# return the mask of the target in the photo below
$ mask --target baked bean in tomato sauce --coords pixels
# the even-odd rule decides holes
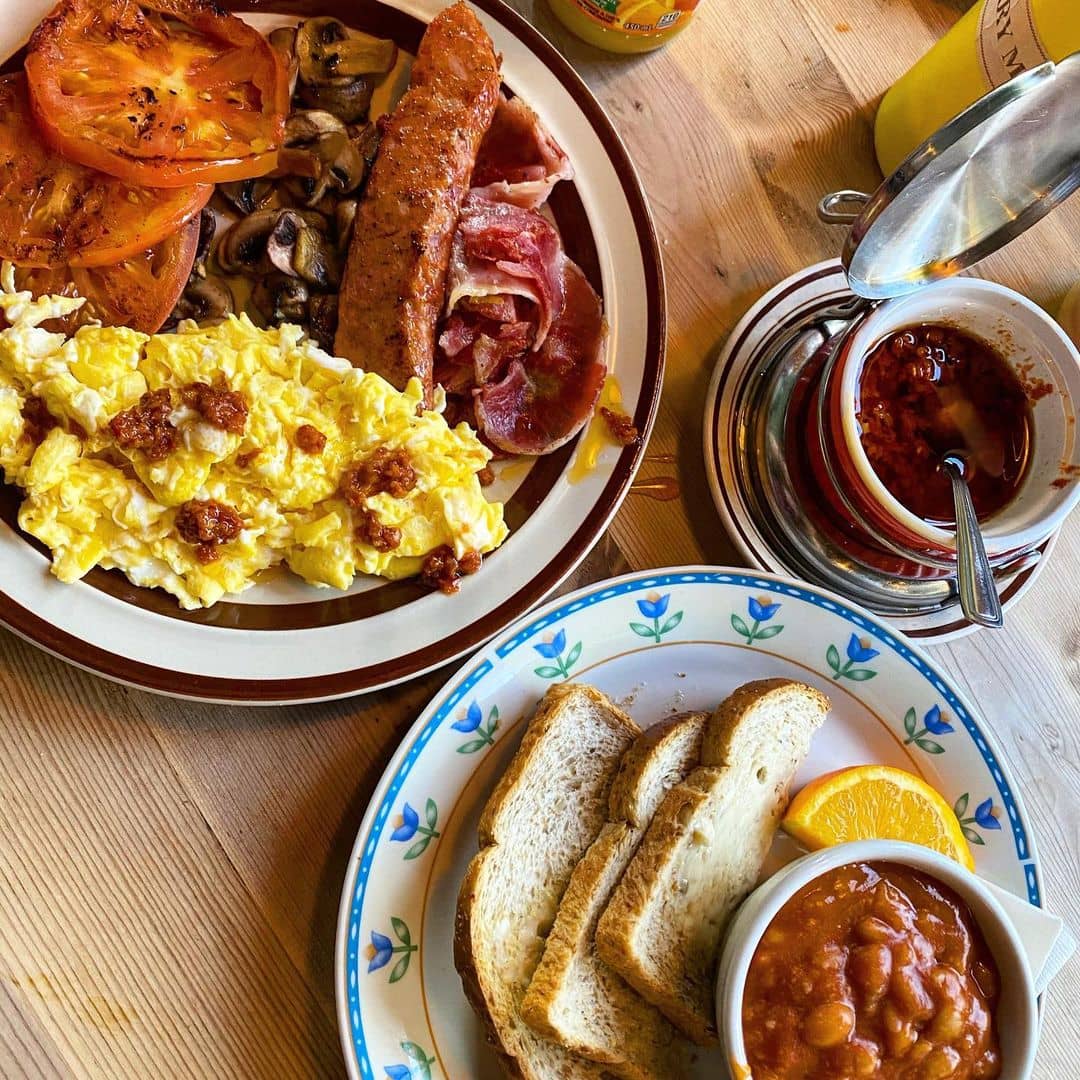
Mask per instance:
[[[966,475],[978,518],[984,519],[1002,508],[1013,497],[1024,475],[1030,447],[1030,408],[1027,394],[1006,360],[988,345],[953,327],[920,324],[897,331],[878,344],[867,358],[860,379],[856,408],[862,445],[877,476],[896,499],[925,521],[951,525],[954,515],[950,480],[941,463],[947,453],[958,450],[965,461]]]
[[[764,934],[750,964],[743,1000],[743,1035],[753,1080],[830,1080],[871,1076],[883,1080],[985,1080],[1000,1076],[1001,1064],[994,1019],[999,973],[968,906],[954,892],[927,875],[893,863],[849,864],[828,872],[802,888],[782,908]]]

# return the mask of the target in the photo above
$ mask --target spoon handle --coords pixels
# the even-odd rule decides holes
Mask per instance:
[[[999,628],[1003,625],[1003,612],[968,486],[959,469],[946,465],[952,487],[956,521],[956,536],[959,598],[965,617],[980,626]]]

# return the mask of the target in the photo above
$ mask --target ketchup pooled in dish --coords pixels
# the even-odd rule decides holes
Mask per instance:
[[[954,514],[950,480],[941,463],[948,452],[958,452],[965,462],[965,474],[980,521],[1004,507],[1018,489],[1027,461],[1030,442],[1030,406],[1024,389],[1004,358],[986,344],[956,328],[922,324],[897,331],[876,346],[867,359],[861,376],[856,407],[862,444],[873,469],[889,492],[912,512],[930,523],[952,525]]]
[[[748,1064],[755,1080],[832,1080],[839,1077],[875,1077],[881,1080],[985,1080],[1001,1075],[1000,1055],[994,1025],[999,973],[968,906],[952,891],[929,876],[897,864],[850,864],[827,872],[804,887],[785,904],[764,933],[750,964],[743,999],[743,1031]]]

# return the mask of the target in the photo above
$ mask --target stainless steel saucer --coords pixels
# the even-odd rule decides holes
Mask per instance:
[[[1056,64],[1046,64],[994,90],[953,119],[914,151],[873,194],[842,190],[824,198],[818,209],[823,221],[850,226],[842,250],[843,286],[816,288],[812,283],[831,273],[825,263],[778,285],[737,327],[717,366],[705,415],[706,465],[718,508],[746,553],[764,546],[784,570],[830,588],[880,614],[896,618],[932,616],[958,605],[956,580],[936,575],[948,565],[920,556],[917,561],[928,566],[927,578],[900,577],[878,568],[881,559],[862,561],[854,535],[845,547],[842,521],[829,534],[815,519],[800,490],[792,475],[785,445],[793,396],[815,365],[824,363],[856,319],[872,306],[962,271],[1016,237],[1080,187],[1080,127],[1075,122],[1075,103],[1080,84],[1080,52]],[[994,570],[1004,600],[1012,579],[1030,577],[1051,542]],[[911,557],[880,536],[881,547],[903,560]],[[792,307],[791,297],[802,289],[802,302]],[[726,367],[736,367],[743,375],[735,381]],[[724,462],[720,446],[728,448],[730,461]],[[730,441],[721,427],[730,424]]]
[[[804,505],[786,465],[784,441],[792,393],[810,364],[820,362],[816,354],[855,314],[840,262],[833,261],[806,268],[785,280],[760,299],[733,330],[718,358],[704,410],[705,463],[712,495],[726,529],[751,566],[796,576],[826,587],[886,617],[908,636],[926,641],[946,640],[974,629],[961,615],[955,583],[946,579],[908,580],[866,567],[837,546],[815,526],[813,510]],[[1039,550],[995,573],[1006,611],[1030,587],[1055,542],[1053,537]]]
[[[819,527],[791,475],[786,451],[787,431],[794,390],[810,368],[837,347],[869,305],[851,294],[837,302],[835,298],[823,300],[767,337],[747,368],[750,376],[741,381],[733,403],[737,454],[732,466],[754,519],[794,571],[811,581],[828,587],[883,615],[905,615],[940,611],[959,603],[954,578],[912,579],[893,575],[855,559]],[[995,579],[1005,581],[1038,560],[1039,552],[1032,552],[996,569]]]

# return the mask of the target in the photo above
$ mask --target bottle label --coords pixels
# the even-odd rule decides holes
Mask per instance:
[[[999,86],[1021,73],[1048,61],[1050,57],[1038,34],[1032,9],[1033,0],[984,0],[979,25],[978,56],[984,76],[991,89]]]
[[[613,31],[635,36],[652,35],[672,28],[689,19],[699,0],[573,0],[576,6],[593,20]]]

